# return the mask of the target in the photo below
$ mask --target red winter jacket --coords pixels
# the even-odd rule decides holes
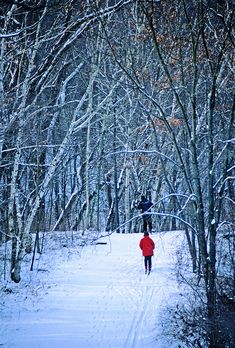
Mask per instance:
[[[140,241],[139,246],[142,251],[144,257],[145,256],[153,256],[154,252],[153,251],[155,247],[154,241],[148,236],[144,236]]]

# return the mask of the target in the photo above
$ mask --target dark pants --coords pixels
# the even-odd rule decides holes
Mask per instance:
[[[146,233],[149,226],[149,230],[151,234],[152,228],[152,223],[151,216],[149,215],[143,215],[143,227],[144,233],[145,231]]]
[[[151,271],[152,265],[152,256],[146,256],[145,255],[144,260],[145,269]]]

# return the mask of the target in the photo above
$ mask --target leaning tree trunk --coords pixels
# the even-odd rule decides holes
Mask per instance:
[[[19,240],[19,246],[16,257],[16,263],[12,269],[11,276],[14,281],[20,281],[20,276],[22,257],[23,249],[24,245],[24,241],[30,238],[31,227],[40,205],[47,191],[49,184],[54,176],[58,166],[62,163],[62,159],[67,148],[69,144],[75,128],[78,129],[82,126],[88,121],[89,117],[87,116],[78,120],[77,119],[77,113],[86,98],[87,94],[86,92],[82,98],[77,108],[74,112],[72,121],[66,135],[55,156],[46,174],[44,179],[41,184],[40,188],[37,195],[31,205],[31,210],[25,223],[23,230],[19,232],[20,239]],[[89,83],[88,90],[89,90],[90,85]]]

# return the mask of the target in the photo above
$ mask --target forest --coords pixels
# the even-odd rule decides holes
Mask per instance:
[[[0,244],[11,242],[11,259],[1,256],[5,264],[0,276],[18,283],[21,279],[21,266],[25,253],[34,255],[42,251],[44,233],[48,231],[89,231],[127,233],[141,233],[141,217],[136,207],[141,195],[146,195],[154,204],[152,210],[154,232],[163,231],[183,230],[187,238],[188,247],[180,257],[179,280],[192,288],[198,300],[198,307],[188,314],[182,308],[175,311],[175,320],[204,334],[209,348],[230,347],[234,344],[235,284],[235,176],[234,145],[235,141],[234,52],[234,24],[235,4],[233,0],[48,0],[0,0],[0,227]],[[185,277],[184,269],[193,271]]]

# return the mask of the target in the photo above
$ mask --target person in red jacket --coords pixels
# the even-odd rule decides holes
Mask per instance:
[[[148,232],[144,232],[144,236],[140,241],[139,246],[142,251],[144,258],[145,273],[148,274],[146,273],[150,274],[152,266],[152,257],[154,254],[155,244],[153,240],[149,237],[149,233]]]

